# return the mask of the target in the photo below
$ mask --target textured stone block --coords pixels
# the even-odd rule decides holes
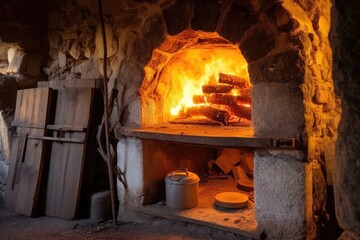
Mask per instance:
[[[194,15],[191,24],[191,28],[195,30],[199,30],[211,32],[215,31],[218,21],[220,14],[220,9],[221,5],[220,5],[218,0],[197,0],[195,1],[194,10]]]
[[[143,193],[144,189],[143,174],[143,149],[142,141],[138,139],[134,138],[121,138],[117,145],[117,166],[125,173],[125,177],[127,184],[127,189],[117,180],[117,188],[118,198],[121,203],[119,206],[119,213],[118,215],[120,220],[128,221],[137,219],[135,218],[137,217],[133,215],[130,210],[135,207],[141,207],[143,203]]]
[[[107,58],[109,58],[113,56],[117,53],[118,49],[117,42],[113,34],[113,30],[111,26],[109,24],[105,23],[105,33],[107,48]],[[95,55],[99,58],[103,58],[104,52],[104,47],[102,33],[101,27],[100,25],[97,27],[95,41],[96,50]]]
[[[13,77],[8,75],[4,75],[0,74],[0,110],[7,108],[5,107],[10,107],[14,108],[16,104],[16,94],[17,90],[16,77]]]
[[[287,51],[273,55],[268,56],[259,60],[253,62],[249,64],[248,68],[252,84],[255,84],[263,82],[280,82],[285,83],[289,82],[301,84],[304,80],[305,70],[305,64],[296,50],[287,50]]]
[[[190,21],[191,13],[188,4],[186,0],[178,0],[173,4],[169,7],[163,10],[163,14],[166,24],[167,30],[170,35],[174,35],[190,27]]]
[[[261,83],[253,86],[252,91],[252,118],[255,134],[259,136],[264,135],[290,137],[295,137],[302,133],[305,124],[303,100],[302,93],[299,87],[296,85],[277,83]]]
[[[240,47],[241,51],[246,59],[248,63],[250,63],[267,55],[275,46],[276,36],[268,29],[263,28],[261,29],[257,29],[251,32],[241,44]]]
[[[305,239],[307,234],[307,224],[311,224],[312,215],[311,188],[311,164],[302,162],[302,153],[297,151],[263,151],[255,150],[254,167],[254,172],[255,176],[254,180],[255,198],[255,214],[258,224],[259,230],[264,232],[269,239]]]
[[[249,29],[251,25],[255,23],[257,19],[253,11],[252,4],[248,1],[243,1],[241,2],[236,2],[232,3],[223,21],[220,25],[219,34],[233,43],[239,42],[242,37],[247,29]]]

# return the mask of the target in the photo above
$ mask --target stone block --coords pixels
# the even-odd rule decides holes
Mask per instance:
[[[160,14],[155,14],[146,19],[143,26],[141,30],[141,33],[143,37],[149,44],[152,50],[160,46],[160,44],[164,41],[166,32],[165,29],[165,24],[163,18]]]
[[[250,27],[253,24],[258,20],[254,13],[253,8],[250,1],[238,1],[232,3],[222,22],[220,24],[219,34],[225,38],[233,43],[238,43],[244,34]]]
[[[31,77],[27,76],[21,76],[17,78],[17,87],[19,90],[21,89],[36,88],[37,86],[38,79],[36,78]]]
[[[20,74],[28,76],[35,77],[39,76],[40,72],[42,58],[40,53],[34,52],[25,52],[19,49],[14,48],[10,48],[8,51],[8,55],[9,65],[6,73]]]
[[[64,53],[60,51],[58,53],[58,59],[59,67],[61,68],[65,67],[67,62],[66,59],[67,59],[65,53]]]
[[[147,97],[148,98],[142,98],[142,108],[141,106],[142,114],[142,126],[144,126],[153,125],[157,123],[156,120],[156,107],[155,100],[151,98]]]
[[[73,72],[79,73],[81,74],[81,78],[85,79],[90,78],[99,78],[100,76],[100,69],[101,67],[96,59],[92,58],[89,58],[91,59],[85,61],[78,65],[73,68]]]
[[[113,31],[112,27],[109,24],[105,23],[105,33],[107,48],[107,58],[109,58],[115,55],[118,51],[118,47],[116,39],[114,38]],[[96,49],[95,56],[99,58],[103,58],[104,52],[103,40],[102,33],[101,25],[98,25],[96,32],[95,43]]]
[[[25,54],[23,51],[11,48],[8,51],[8,55],[9,65],[7,71],[7,73],[14,73],[12,74],[20,73],[21,66],[24,58]]]
[[[253,29],[253,31],[247,35],[245,39],[241,44],[239,48],[240,48],[242,53],[246,59],[248,63],[250,63],[263,57],[267,55],[275,46],[276,38],[275,34],[272,33],[269,26],[265,25],[265,27],[260,29]]]
[[[315,88],[315,94],[313,98],[314,103],[319,104],[324,104],[328,102],[329,96],[329,92],[324,85],[320,85]]]
[[[141,104],[140,98],[137,98],[132,101],[128,104],[129,116],[125,125],[131,127],[137,127],[141,126]]]
[[[335,204],[336,215],[339,225],[344,229],[350,230],[356,233],[360,234],[360,203],[359,205],[360,193],[359,189],[360,183],[360,177],[359,142],[360,130],[357,126],[359,119],[360,110],[359,105],[359,101],[355,101],[351,102],[345,98],[347,100],[342,102],[343,108],[342,116],[339,126],[339,137],[337,141],[336,152],[334,167],[334,191],[336,206]],[[351,98],[356,99],[358,96],[345,96]]]
[[[303,100],[302,93],[299,86],[290,84],[276,83],[262,83],[253,86],[252,91],[252,118],[255,135],[261,136],[266,135],[282,137],[297,137],[303,130],[305,122]]]
[[[214,32],[216,29],[218,21],[220,14],[220,9],[221,5],[220,5],[218,0],[210,0],[206,1],[200,0],[195,0],[194,11],[194,15],[191,22],[191,28],[195,30],[200,30],[210,32]]]
[[[305,163],[302,161],[303,157],[302,153],[298,151],[265,151],[255,150],[254,167],[254,175],[255,203],[255,215],[260,232],[264,232],[268,239],[306,239],[306,236],[310,234],[306,229],[312,222],[312,203],[311,198],[312,194],[311,185],[311,163]]]
[[[61,36],[62,40],[69,40],[78,39],[78,35],[76,31],[76,29],[70,29],[66,30],[65,32],[63,32]]]
[[[1,160],[1,150],[0,153],[0,198],[4,198],[6,188],[7,178],[9,166],[8,164]]]
[[[250,77],[252,84],[255,84],[263,82],[280,82],[284,83],[291,82],[295,84],[304,82],[305,70],[305,63],[297,50],[288,50],[274,55],[270,55],[266,57],[259,60],[253,62],[249,64],[248,68]]]
[[[5,75],[0,74],[0,102],[1,100],[0,110],[9,107],[15,108],[16,102],[16,94],[17,90],[16,77]]]
[[[12,45],[8,43],[2,42],[0,38],[0,61],[7,61],[8,59],[8,53],[9,51],[12,47]]]
[[[21,52],[21,49],[19,49],[16,47],[9,47],[7,50],[7,57],[8,63],[11,63],[16,55],[19,53],[17,52]]]
[[[40,73],[42,58],[40,54],[41,53],[32,52],[34,53],[26,53],[24,57],[21,65],[20,74],[27,76],[34,77],[38,77]]]
[[[122,183],[117,180],[117,192],[119,201],[120,201],[118,218],[121,220],[126,221],[136,220],[136,215],[132,214],[130,210],[133,208],[140,207],[142,206],[144,198],[143,165],[143,148],[142,141],[138,139],[134,138],[121,138],[117,145],[117,166],[125,173],[125,177],[127,184],[127,189],[125,189]]]
[[[7,163],[5,164],[9,164],[10,160],[10,153],[11,139],[9,133],[9,128],[11,125],[12,120],[13,121],[15,112],[13,108],[7,108],[5,109],[0,111],[0,151],[3,158],[2,160],[0,157],[0,161],[4,160]]]
[[[53,33],[49,35],[49,44],[51,48],[59,49],[61,40],[61,38],[58,33]]]
[[[75,40],[71,46],[69,53],[74,59],[78,60],[81,54],[82,50],[81,45],[80,47],[79,41]]]
[[[163,14],[165,21],[167,29],[167,31],[170,35],[174,35],[190,27],[190,24],[191,12],[188,5],[187,1],[181,0],[177,0],[176,2],[167,8],[163,9]]]

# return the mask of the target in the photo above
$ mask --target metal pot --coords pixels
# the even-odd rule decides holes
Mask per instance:
[[[195,207],[198,205],[199,195],[199,183],[200,179],[197,174],[191,172],[185,168],[183,169],[179,169],[170,173],[166,177],[165,181],[166,189],[166,203],[169,208],[176,209],[187,209]]]

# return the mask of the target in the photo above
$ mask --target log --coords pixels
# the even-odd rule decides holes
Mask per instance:
[[[229,105],[227,106],[235,105],[239,103],[247,104],[251,104],[251,98],[244,96],[234,96],[226,94],[214,93],[215,94],[205,95],[194,95],[193,98],[193,102],[196,104],[204,103],[208,103],[224,105]]]
[[[246,173],[242,167],[240,166],[235,166],[232,170],[233,175],[235,179],[237,182],[237,188],[241,190],[249,192],[253,190],[254,190],[253,183],[253,179],[248,177]]]
[[[230,108],[234,113],[236,116],[250,120],[251,120],[251,109],[250,107],[246,107],[241,105],[231,105]]]
[[[193,98],[193,103],[196,104],[207,103],[207,96],[205,95],[194,95]]]
[[[220,110],[212,107],[206,106],[194,106],[196,107],[191,107],[187,109],[186,113],[188,116],[195,115],[199,115],[199,114],[207,117],[213,120],[220,122],[225,125],[228,125],[229,117],[230,117],[228,112],[224,110]]]
[[[237,76],[221,73],[220,72],[218,82],[220,83],[224,83],[236,86],[241,88],[248,87],[249,85],[248,81],[245,79]]]
[[[239,164],[244,170],[249,177],[251,178],[255,177],[253,176],[254,162],[254,156],[253,152],[245,152],[247,153],[243,153],[240,161]]]
[[[237,89],[236,95],[237,93],[239,96],[246,97],[250,99],[251,99],[251,89],[249,88],[245,88],[241,89]]]
[[[236,96],[236,98],[239,103],[246,104],[251,104],[252,102],[251,97],[251,93],[250,95],[238,96]]]
[[[224,148],[221,153],[217,158],[215,161],[215,164],[226,174],[228,174],[236,165],[240,163],[241,157],[241,152],[237,149]]]
[[[226,93],[230,92],[233,88],[234,86],[226,84],[210,84],[206,85],[202,85],[202,92],[207,94],[210,93]]]

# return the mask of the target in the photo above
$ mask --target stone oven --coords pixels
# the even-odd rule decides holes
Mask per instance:
[[[142,213],[194,222],[239,232],[250,237],[258,237],[262,231],[270,237],[303,237],[316,234],[315,224],[322,215],[326,182],[320,162],[332,160],[340,112],[340,103],[334,93],[330,69],[331,54],[327,37],[329,29],[329,7],[306,14],[304,6],[291,2],[265,3],[245,1],[213,2],[209,3],[177,1],[164,7],[161,12],[147,19],[143,26],[143,38],[132,47],[141,49],[133,52],[137,58],[148,52],[149,57],[141,60],[144,71],[137,89],[139,94],[128,106],[123,117],[126,124],[118,128],[118,165],[125,173],[128,184],[128,190],[118,185],[120,205],[119,216],[127,219],[139,217]],[[158,202],[165,199],[163,181],[167,173],[179,167],[186,167],[202,175],[207,163],[220,149],[235,149],[254,152],[254,204],[249,207],[248,211],[221,216],[226,221],[208,217],[216,214],[205,208],[198,210],[201,214],[168,213]],[[204,86],[221,85],[220,74],[239,77],[247,87],[237,89],[250,91],[249,100],[236,102],[241,107],[237,115],[231,105],[226,105],[228,116],[224,118],[222,109],[215,117],[203,112],[203,107],[195,103],[200,98],[200,104],[219,104],[212,92],[204,97]],[[213,199],[213,195],[200,192],[200,197]],[[130,64],[134,56],[130,54],[124,64]],[[190,117],[191,112],[200,115],[201,120]],[[191,94],[189,104],[184,99],[186,94]],[[237,93],[238,99],[247,95]],[[183,111],[183,117],[179,118],[179,112]]]
[[[118,219],[140,221],[151,215],[200,224],[235,232],[251,238],[292,239],[314,238],[326,217],[326,185],[331,185],[335,148],[341,112],[341,103],[334,91],[332,76],[332,54],[329,41],[331,1],[326,0],[316,1],[208,0],[172,0],[132,1],[103,1],[107,41],[109,90],[116,89],[110,123],[117,142],[117,165],[123,172],[127,187],[117,180],[117,189],[119,204]],[[18,44],[16,37],[8,47],[11,56],[1,71],[8,74],[31,76],[31,85],[35,79],[52,80],[98,78],[102,76],[103,52],[96,1],[49,1],[47,34],[30,35],[47,43],[47,47],[41,48]],[[213,207],[214,191],[237,191],[236,186],[227,183],[229,179],[210,179],[206,171],[211,161],[217,159],[223,151],[250,155],[253,163],[254,191],[249,193],[252,200],[244,211],[221,211]],[[164,204],[164,179],[166,174],[180,167],[185,167],[201,176],[199,207],[184,211],[170,211]],[[41,61],[37,57],[36,66],[26,64],[25,54],[47,56]]]

